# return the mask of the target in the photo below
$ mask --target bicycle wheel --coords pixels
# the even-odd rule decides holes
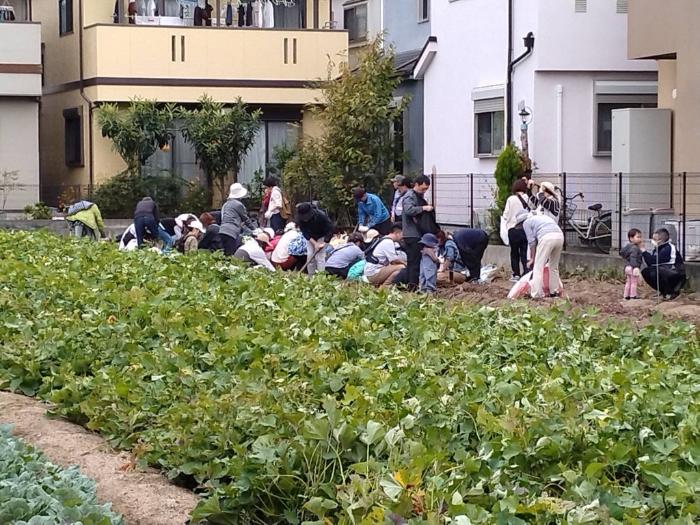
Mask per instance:
[[[594,231],[594,242],[597,249],[604,254],[609,254],[612,246],[612,232],[610,219],[606,221],[598,221],[595,226]]]

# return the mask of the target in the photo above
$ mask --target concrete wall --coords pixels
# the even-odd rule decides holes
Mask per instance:
[[[0,96],[41,96],[41,26],[38,24],[17,22],[0,24],[0,65],[3,65],[5,70],[0,69]]]
[[[384,7],[384,27],[386,42],[394,45],[397,52],[401,52],[422,49],[431,33],[431,27],[430,20],[423,22],[418,22],[418,4],[417,0],[382,0]]]
[[[11,210],[21,210],[28,204],[36,203],[39,199],[39,131],[38,126],[39,118],[38,111],[39,105],[36,100],[14,97],[0,97],[0,209]],[[10,175],[2,175],[7,172],[14,172]]]
[[[407,157],[404,161],[404,174],[410,177],[413,177],[424,172],[423,160],[424,136],[424,114],[423,81],[409,80],[405,80],[394,92],[395,97],[401,97],[405,96],[410,97],[410,102],[404,113],[404,118],[403,122],[404,130],[404,147]]]

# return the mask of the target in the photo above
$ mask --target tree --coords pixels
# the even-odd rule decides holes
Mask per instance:
[[[519,178],[523,176],[524,168],[522,158],[518,149],[514,144],[509,144],[503,149],[498,158],[495,173],[495,178],[497,186],[495,198],[495,205],[498,211],[502,212],[505,207],[506,200],[510,196],[512,184]]]
[[[261,125],[260,110],[250,111],[240,98],[229,108],[205,95],[199,99],[200,106],[194,110],[180,109],[177,115],[184,121],[182,133],[186,141],[193,145],[200,166],[206,174],[208,187],[212,189],[215,182],[220,196],[224,197],[230,173],[233,182],[237,181],[238,172],[243,158],[252,146]]]
[[[100,106],[97,110],[98,123],[101,128],[102,135],[112,140],[113,148],[122,158],[127,166],[127,171],[132,174],[140,174],[141,167],[158,149],[168,144],[172,137],[171,124],[175,106],[171,104],[158,104],[157,101],[144,100],[136,98],[131,100],[127,109],[121,109],[117,103],[107,103]]]
[[[401,117],[408,101],[405,97],[400,103],[394,103],[394,91],[400,82],[400,77],[395,73],[393,48],[384,49],[382,40],[380,36],[371,43],[356,69],[351,71],[345,63],[341,64],[339,77],[320,84],[323,96],[320,105],[310,109],[320,119],[324,133],[319,139],[305,139],[296,158],[286,164],[286,187],[313,188],[316,196],[326,208],[337,216],[348,212],[352,202],[350,190],[353,186],[363,185],[370,191],[379,192],[385,189],[387,180],[393,175],[394,143],[391,131],[393,123]]]

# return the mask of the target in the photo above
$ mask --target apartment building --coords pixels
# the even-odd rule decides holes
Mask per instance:
[[[30,22],[28,2],[24,0],[10,0],[0,5],[0,212],[20,211],[28,204],[35,204],[39,199],[39,109],[41,93],[41,29],[39,24]]]
[[[205,93],[218,101],[231,103],[240,98],[252,107],[261,109],[264,124],[239,174],[240,182],[249,182],[257,170],[264,170],[277,145],[295,143],[300,133],[318,133],[318,125],[304,108],[320,101],[321,91],[307,87],[311,82],[327,78],[329,56],[337,62],[347,55],[348,32],[331,30],[331,0],[262,1],[184,0],[60,0],[56,2],[34,2],[32,19],[41,21],[45,68],[41,117],[41,154],[42,184],[48,201],[55,201],[66,187],[100,184],[125,168],[122,161],[112,150],[110,142],[101,136],[94,110],[103,102],[125,103],[135,97],[186,105],[195,103]],[[152,170],[167,170],[189,179],[195,179],[201,175],[192,149],[178,133],[169,149],[157,153],[148,163]]]
[[[485,211],[492,203],[492,176],[498,155],[506,143],[513,142],[520,146],[522,109],[528,126],[529,152],[535,175],[561,173],[600,174],[611,173],[612,110],[627,107],[655,107],[657,102],[656,65],[653,60],[629,60],[627,56],[627,0],[533,0],[527,3],[508,0],[457,0],[432,3],[430,17],[433,40],[425,49],[414,70],[414,76],[424,79],[425,113],[425,137],[424,162],[427,172],[434,165],[440,175],[486,174],[475,186],[474,207]],[[437,190],[439,218],[444,223],[470,223],[465,206],[468,181],[464,176],[440,179]]]

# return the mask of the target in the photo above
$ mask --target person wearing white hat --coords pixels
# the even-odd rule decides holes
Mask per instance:
[[[198,250],[199,241],[206,230],[203,225],[199,220],[194,220],[189,222],[188,226],[189,230],[185,235],[183,249],[184,253],[194,252]]]
[[[256,227],[252,220],[249,217],[245,205],[240,201],[248,195],[247,189],[239,183],[233,183],[230,187],[229,195],[227,200],[222,207],[220,233],[225,255],[229,256],[233,256],[241,244],[241,235],[251,233]]]
[[[257,230],[254,236],[247,239],[235,252],[234,257],[244,261],[253,266],[260,266],[266,269],[274,272],[276,270],[265,254],[265,248],[270,244],[270,237],[264,231]]]
[[[559,195],[555,186],[553,183],[546,181],[539,184],[539,192],[532,195],[530,200],[537,212],[548,216],[558,223],[559,219],[561,204]],[[536,186],[535,182],[529,181],[529,187]]]

